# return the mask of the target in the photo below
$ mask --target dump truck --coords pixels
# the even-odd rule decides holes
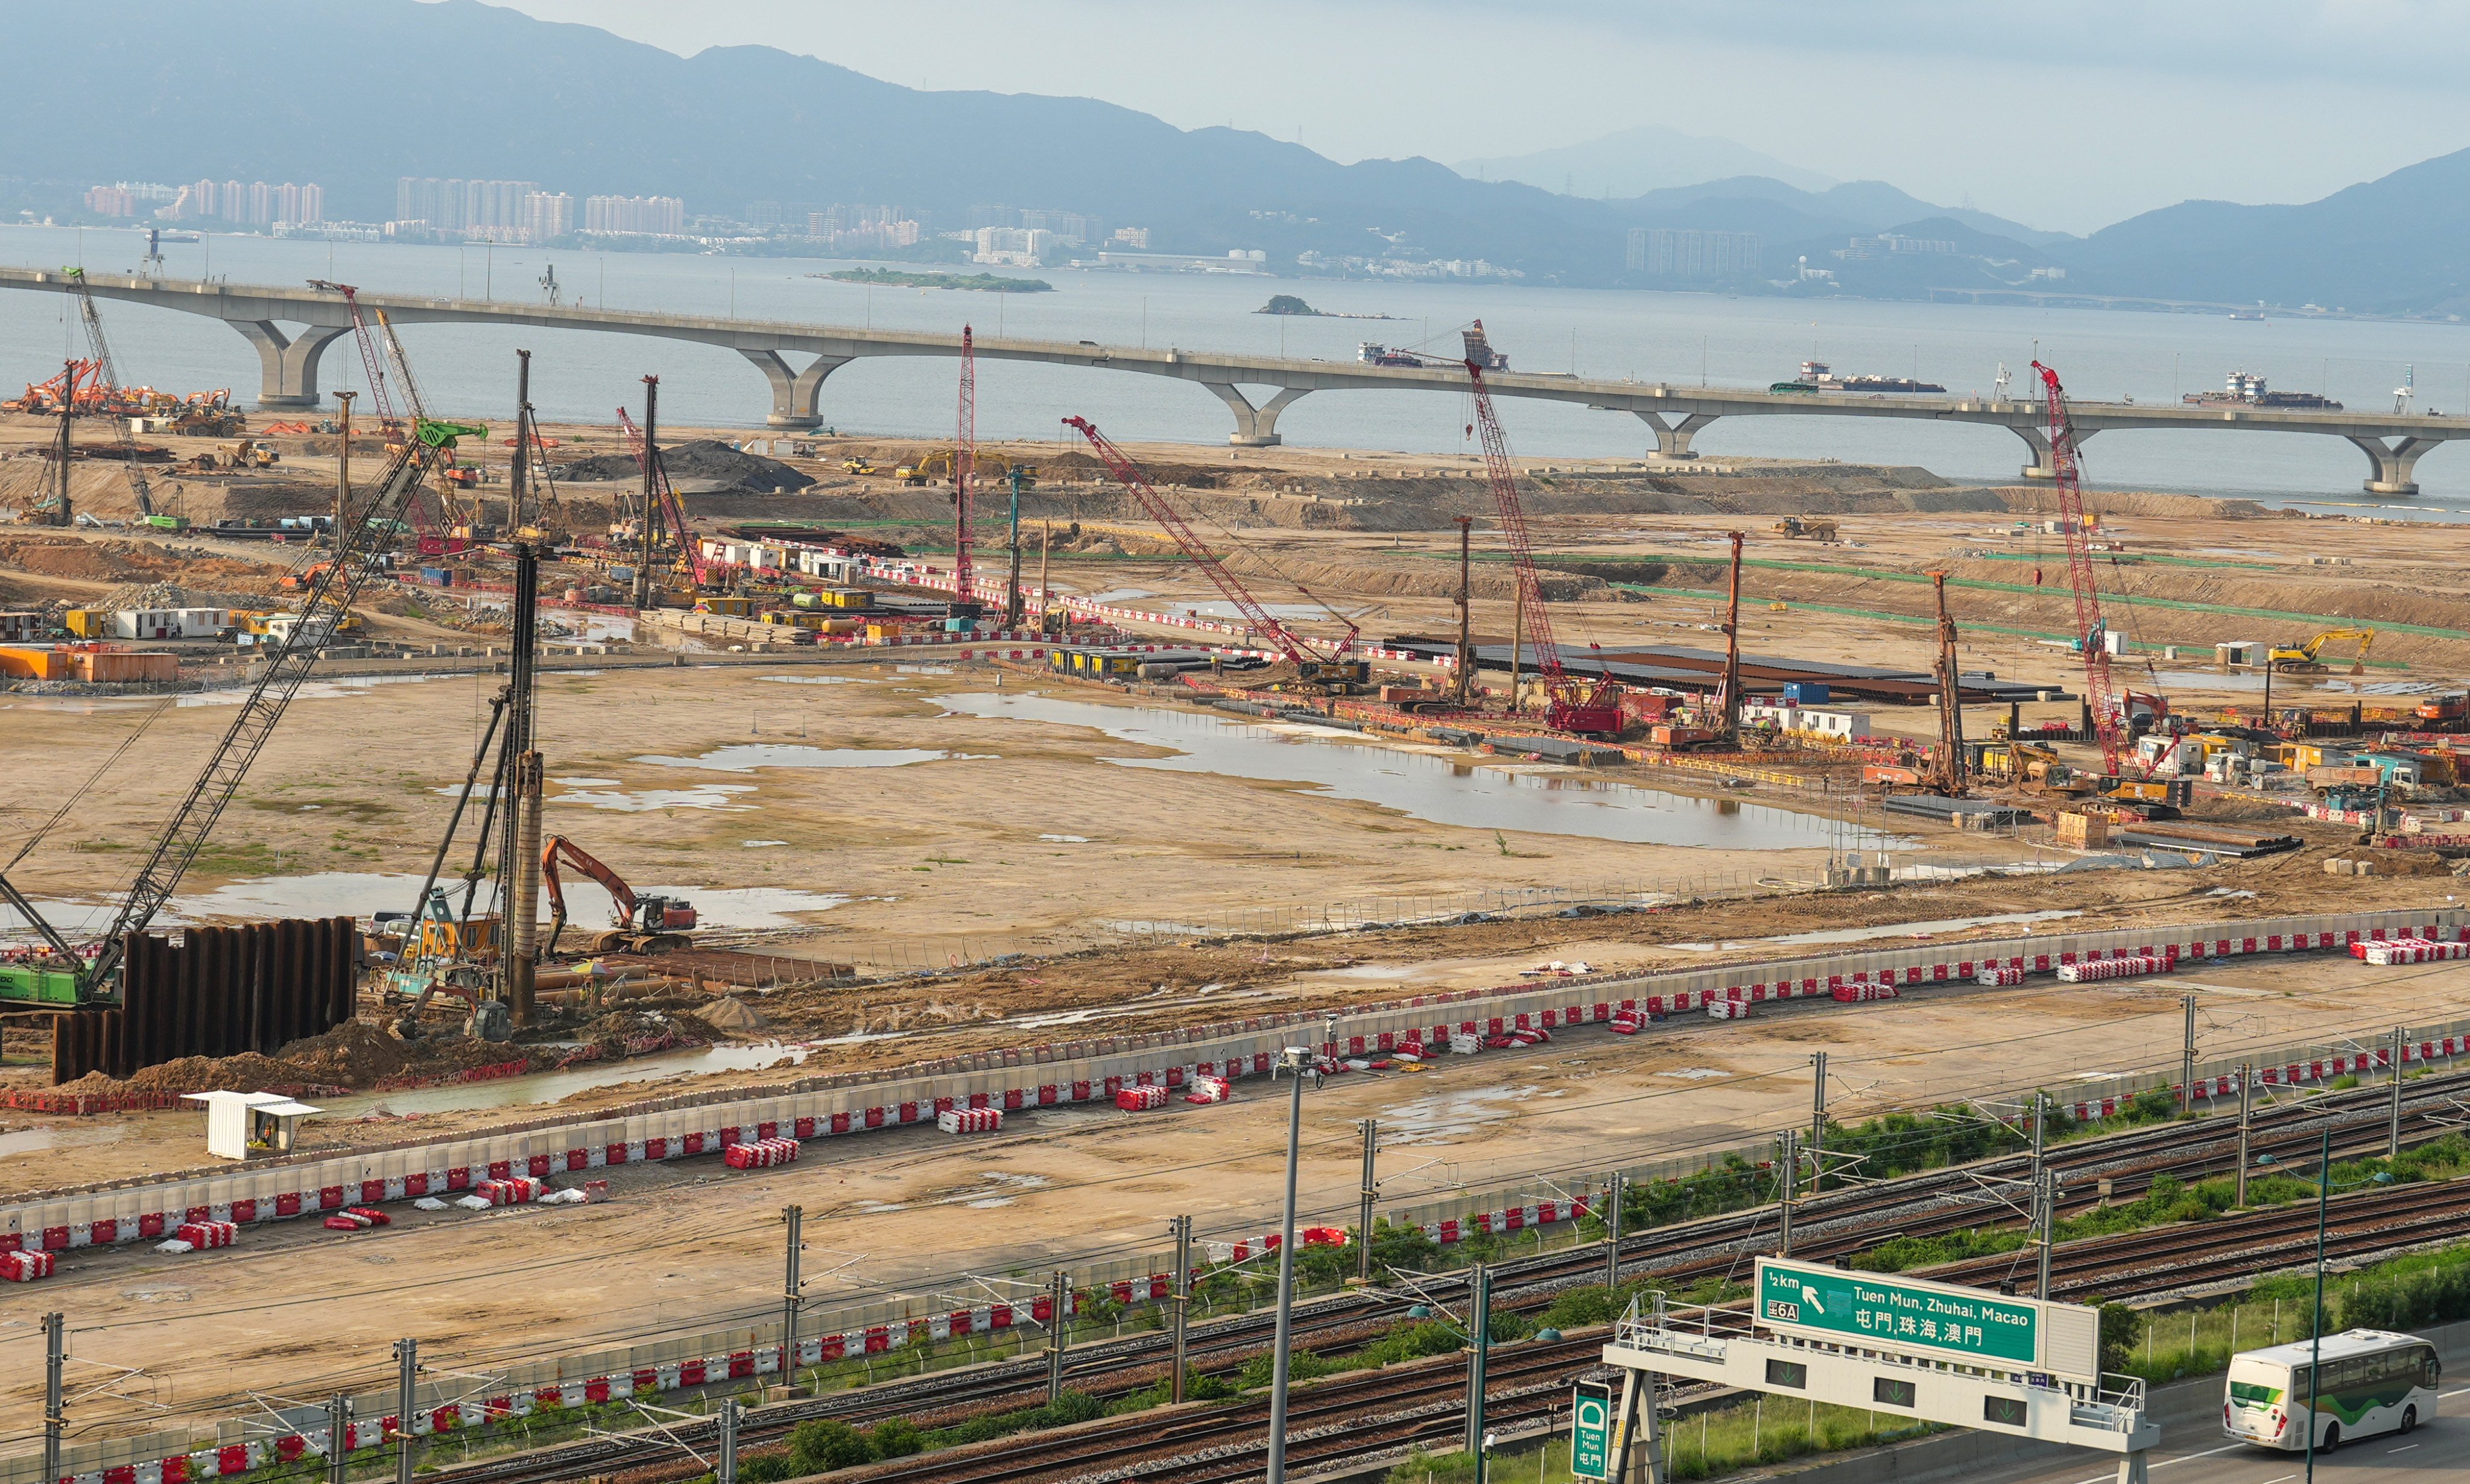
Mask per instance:
[[[1830,544],[1838,539],[1838,522],[1832,519],[1787,516],[1774,522],[1773,530],[1791,539],[1810,539]]]

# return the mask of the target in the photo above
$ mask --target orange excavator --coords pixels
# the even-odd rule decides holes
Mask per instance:
[[[546,841],[541,859],[542,879],[551,907],[551,924],[541,957],[552,956],[568,917],[558,868],[561,858],[609,892],[614,904],[614,926],[594,936],[593,952],[661,953],[687,947],[686,933],[699,925],[695,907],[681,897],[639,895],[615,871],[565,837],[552,835]]]

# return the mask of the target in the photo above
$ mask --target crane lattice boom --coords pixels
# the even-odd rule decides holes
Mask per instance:
[[[2106,626],[2095,579],[2080,487],[2078,443],[2058,373],[2035,359],[2032,365],[2043,382],[2052,468],[2067,552],[2076,618],[2076,635],[2081,642],[2086,681],[2086,700],[2109,776],[2116,777],[2120,771],[2125,725],[2109,666]]]
[[[1495,361],[1480,320],[1466,336],[1469,356],[1462,363],[1470,379],[1482,454],[1501,526],[1513,562],[1526,643],[1534,649],[1549,693],[1548,721],[1552,727],[1576,731],[1614,732],[1619,730],[1619,687],[1605,674],[1591,682],[1567,674],[1555,640],[1534,564],[1531,541],[1503,433],[1482,375],[1486,364]]]
[[[1351,654],[1358,633],[1356,626],[1334,611],[1348,629],[1345,637],[1331,654],[1323,654],[1278,620],[1195,533],[1175,507],[1153,489],[1125,453],[1084,418],[1069,417],[1061,420],[1084,435],[1102,461],[1239,613],[1252,631],[1268,638],[1288,661],[1308,671]],[[1298,585],[1317,604],[1321,600]]]

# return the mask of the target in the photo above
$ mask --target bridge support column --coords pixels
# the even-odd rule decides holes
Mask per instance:
[[[1274,429],[1279,415],[1307,392],[1310,388],[1289,387],[1279,390],[1267,402],[1256,407],[1233,383],[1203,383],[1223,401],[1236,417],[1237,429],[1229,438],[1230,445],[1237,447],[1276,447],[1283,441]]]
[[[252,342],[261,356],[262,386],[256,405],[262,410],[314,410],[321,404],[316,383],[317,366],[327,345],[349,331],[344,327],[306,326],[294,336],[288,336],[270,320],[226,321]]]
[[[2022,478],[2028,481],[2051,482],[2058,478],[2048,435],[2041,428],[2030,425],[2010,425],[2009,429],[2026,443],[2032,461],[2019,472]],[[2075,433],[2079,448],[2099,430],[2079,428]]]
[[[1638,417],[1653,429],[1657,443],[1657,456],[1667,459],[1692,459],[1698,456],[1690,445],[1695,433],[1715,420],[1716,414],[1691,413],[1681,416],[1677,424],[1666,420],[1666,416],[1644,410],[1634,409]]]
[[[803,370],[793,372],[781,351],[767,349],[756,350],[739,347],[739,353],[765,373],[773,391],[773,409],[766,421],[769,428],[809,430],[823,424],[819,409],[820,387],[829,373],[848,363],[849,359],[819,356]]]
[[[2382,438],[2359,435],[2344,435],[2357,447],[2368,455],[2372,466],[2371,475],[2362,486],[2366,493],[2412,495],[2418,493],[2418,487],[2412,477],[2416,459],[2444,440],[2412,436],[2398,437],[2388,443]]]

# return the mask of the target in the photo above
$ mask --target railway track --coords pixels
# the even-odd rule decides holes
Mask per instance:
[[[2123,1296],[2191,1287],[2284,1264],[2273,1257],[2313,1248],[2314,1211],[2274,1211],[2159,1232],[2065,1244],[2053,1256],[2054,1297]],[[1818,1262],[1852,1256],[1898,1237],[1928,1237],[2019,1219],[2002,1181],[2029,1176],[2031,1156],[2019,1153],[1805,1196],[1796,1206],[1794,1256]],[[897,1416],[933,1426],[1043,1401],[1047,1367],[1042,1356],[998,1362],[758,1408],[740,1421],[740,1448],[774,1444],[805,1421],[831,1419],[860,1426]],[[2236,1123],[2219,1118],[2051,1147],[2045,1159],[2060,1174],[2062,1213],[2140,1197],[2162,1175],[2192,1181],[2236,1169]],[[1457,1437],[1463,1423],[1463,1360],[1444,1358],[1319,1381],[1309,1394],[1354,1407],[1323,1457]],[[1139,1478],[1137,1460],[1164,1445],[1154,1422],[1129,1418],[892,1465],[852,1477],[887,1481],[968,1480],[980,1484],[1076,1476],[1060,1450],[1122,1426],[1118,1461],[1085,1460],[1078,1472]],[[1775,1249],[1776,1208],[1768,1206],[1666,1225],[1623,1238],[1620,1267],[1624,1280],[1649,1275],[1676,1285],[1745,1273],[1753,1257]],[[433,1484],[537,1484],[625,1472],[631,1484],[699,1474],[665,1439],[612,1435],[434,1472]],[[2374,1086],[2254,1112],[2249,1151],[2306,1161],[2318,1152],[2324,1119],[2333,1120],[2337,1158],[2384,1151],[2390,1089]],[[2458,1193],[2395,1190],[2336,1201],[2342,1223],[2328,1233],[2328,1254],[2356,1257],[2470,1231],[2470,1182]],[[1066,1357],[1066,1386],[1107,1400],[1143,1388],[1166,1374],[1172,1348],[1167,1334],[1152,1333],[1079,1345]],[[1388,1330],[1417,1297],[1362,1291],[1298,1305],[1293,1324],[1295,1348],[1340,1355]],[[1241,1401],[1191,1418],[1221,1418],[1178,1453],[1177,1482],[1256,1478],[1267,1404]],[[1494,1307],[1511,1312],[1541,1310],[1569,1288],[1600,1284],[1607,1264],[1600,1244],[1495,1264]],[[1274,1316],[1258,1311],[1196,1325],[1188,1333],[1188,1362],[1201,1374],[1231,1375],[1270,1344]],[[2424,1142],[2450,1130],[2470,1096],[2470,1072],[2429,1077],[2404,1085],[2404,1143]],[[1498,1351],[1487,1381],[1487,1410],[1516,1421],[1526,1365],[1557,1356],[1573,1367],[1595,1356],[1600,1340]],[[1996,1283],[2031,1260],[2003,1254],[1931,1270],[1944,1281]],[[1464,1292],[1463,1274],[1418,1277],[1420,1293],[1446,1301]],[[668,1435],[708,1452],[713,1424],[674,1425]],[[1307,1418],[1291,1407],[1291,1461],[1307,1462]],[[1013,1451],[1050,1460],[1035,1473],[1007,1462]],[[1175,1437],[1200,1424],[1177,1420]]]

